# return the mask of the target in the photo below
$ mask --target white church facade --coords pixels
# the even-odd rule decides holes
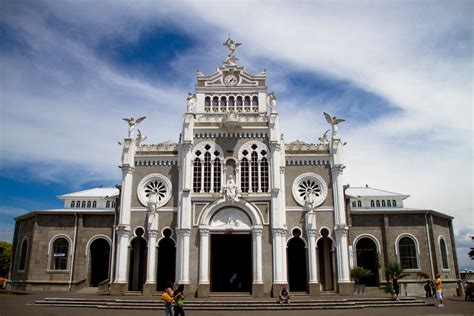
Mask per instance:
[[[417,275],[441,273],[448,283],[459,278],[451,217],[435,211],[404,208],[403,203],[408,196],[367,187],[353,188],[344,185],[343,143],[336,130],[343,120],[325,114],[330,128],[315,145],[298,141],[284,143],[275,95],[267,90],[265,71],[252,75],[238,64],[235,51],[239,44],[229,39],[225,44],[228,48],[228,57],[215,73],[206,75],[198,71],[195,93],[189,93],[178,143],[143,144],[145,136],[136,128],[144,118],[127,120],[129,132],[124,140],[121,169],[123,182],[116,188],[99,188],[62,195],[64,209],[31,212],[16,218],[11,284],[13,288],[32,290],[73,290],[88,286],[99,286],[115,296],[137,291],[149,296],[162,291],[169,281],[184,284],[187,291],[198,297],[207,297],[215,293],[249,293],[255,297],[274,295],[286,284],[293,291],[316,296],[324,292],[353,293],[350,269],[357,264],[371,270],[374,274],[365,280],[368,285],[379,286],[385,282],[385,266],[391,262],[399,262],[410,275],[407,287],[417,284]]]

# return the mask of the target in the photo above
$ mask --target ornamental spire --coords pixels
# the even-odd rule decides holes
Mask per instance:
[[[224,62],[225,65],[236,65],[236,61],[239,59],[236,56],[236,48],[241,45],[243,45],[241,43],[237,43],[233,40],[230,38],[230,34],[229,36],[225,43],[222,44],[225,46],[227,46],[228,50],[229,50],[228,55],[225,61]]]

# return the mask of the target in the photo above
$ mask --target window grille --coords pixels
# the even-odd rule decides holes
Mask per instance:
[[[201,162],[199,158],[196,158],[193,165],[194,169],[193,174],[193,191],[196,192],[200,192],[201,190],[201,186],[202,166]]]
[[[242,192],[249,192],[249,163],[247,159],[248,158],[243,158],[241,164],[241,188]]]
[[[449,269],[449,265],[448,261],[447,250],[446,244],[443,238],[441,238],[440,241],[440,246],[442,261],[442,268],[445,269]]]

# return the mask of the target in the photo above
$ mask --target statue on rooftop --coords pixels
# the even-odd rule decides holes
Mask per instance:
[[[129,130],[128,137],[131,138],[133,137],[133,132],[136,126],[143,121],[146,117],[143,117],[136,119],[132,118],[123,118],[123,120],[127,122],[129,127]]]
[[[323,113],[327,121],[331,126],[332,132],[332,138],[334,138],[336,136],[337,132],[337,125],[340,123],[346,121],[343,119],[338,118],[335,116],[331,117],[328,113],[324,112]]]
[[[238,59],[236,56],[236,48],[241,45],[243,44],[239,43],[236,43],[235,41],[230,38],[230,34],[229,37],[223,45],[228,47],[229,51],[228,56],[225,62],[226,64],[235,65],[235,63]]]

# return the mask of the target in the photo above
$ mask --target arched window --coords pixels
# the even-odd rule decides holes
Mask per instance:
[[[110,201],[106,201],[106,208],[110,208]]]
[[[20,255],[20,260],[18,270],[20,271],[24,271],[26,266],[26,262],[28,249],[28,242],[26,238],[22,241]]]
[[[69,242],[66,238],[60,237],[55,240],[52,244],[50,270],[67,270],[68,266],[69,246]]]
[[[376,200],[376,206],[379,207],[380,207],[380,201],[378,200]]]
[[[88,201],[87,204],[87,208],[91,208],[91,201]]]
[[[242,192],[248,192],[249,190],[249,164],[247,158],[243,158],[241,162],[241,188]]]
[[[230,98],[229,96],[228,107],[230,111],[235,111],[235,99],[232,95]]]
[[[219,158],[216,158],[214,161],[214,178],[213,191],[216,192],[220,192],[221,186],[221,162]]]
[[[93,201],[92,206],[94,208],[96,208],[97,204],[97,202],[95,201]]]
[[[220,192],[222,185],[222,162],[220,158],[223,156],[222,151],[215,143],[205,142],[197,145],[194,150],[193,173],[193,192]]]
[[[243,107],[242,97],[240,96],[237,97],[236,107],[238,112],[241,112]]]
[[[447,251],[447,247],[444,238],[440,238],[440,248],[442,260],[442,268],[446,270],[449,269],[449,265]]]
[[[248,96],[247,95],[244,99],[244,108],[246,112],[249,112],[251,110],[250,97]]]
[[[392,200],[392,205],[393,207],[397,207],[397,205],[396,200]]]
[[[370,205],[371,203],[371,207],[375,207],[374,200],[371,200]]]
[[[361,201],[357,201],[357,207],[362,207],[362,205]]]
[[[256,112],[258,111],[258,97],[256,96],[254,96],[252,100],[252,107],[255,113]]]
[[[219,100],[217,96],[215,97],[213,97],[212,104],[212,108],[213,112],[218,112],[219,108]]]
[[[243,144],[239,151],[239,159],[241,162],[241,188],[242,192],[269,192],[269,164],[267,156],[268,150],[264,143],[253,141]]]
[[[210,97],[206,97],[205,100],[205,106],[204,108],[205,112],[210,112],[211,108],[211,101]]]
[[[195,158],[193,166],[193,191],[196,192],[200,192],[201,190],[201,186],[202,166],[201,161],[199,158]]]
[[[387,200],[387,207],[391,207],[391,201],[389,200]]]
[[[402,269],[418,269],[417,249],[415,241],[411,237],[405,236],[400,239],[398,243],[399,258]]]
[[[210,192],[211,186],[211,159],[209,151],[204,154],[204,192]]]
[[[86,202],[84,201],[82,201],[82,203],[81,207],[84,208],[86,207]]]
[[[71,201],[70,207],[73,208],[75,207],[75,201]]]
[[[351,204],[354,209],[356,206],[357,205],[355,201],[354,202],[353,200]]]
[[[386,203],[385,200],[382,200],[381,203],[382,203],[382,207],[386,207]]]
[[[221,111],[223,112],[227,111],[227,102],[226,97],[222,96],[221,98],[220,105]]]
[[[268,192],[269,190],[269,171],[267,158],[263,157],[261,161],[261,184],[262,192]]]
[[[113,200],[111,203],[111,207],[114,208],[115,207],[115,203]]]

